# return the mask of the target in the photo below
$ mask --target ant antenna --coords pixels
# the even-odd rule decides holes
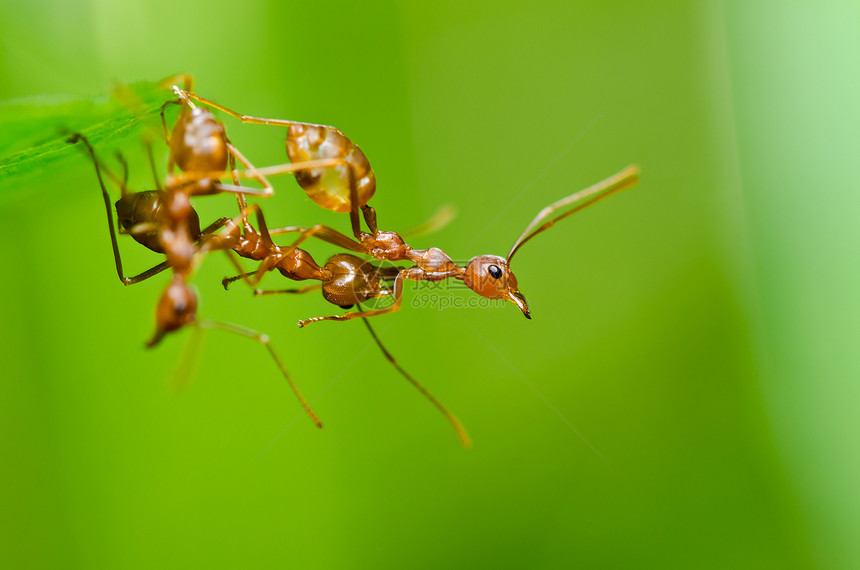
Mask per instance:
[[[639,165],[631,165],[616,174],[583,190],[579,191],[544,208],[526,228],[515,243],[507,257],[508,263],[521,246],[559,221],[605,198],[634,186],[639,180],[640,169]],[[576,204],[572,208],[546,221],[545,220],[556,211],[567,207],[572,204]]]

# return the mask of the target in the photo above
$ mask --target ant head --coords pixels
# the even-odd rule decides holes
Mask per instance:
[[[508,261],[500,256],[490,255],[480,255],[472,258],[467,264],[464,275],[464,282],[472,290],[485,298],[494,299],[507,299],[513,301],[520,309],[526,317],[530,318],[529,308],[525,297],[519,292],[516,278],[510,268]]]
[[[148,348],[156,345],[166,333],[177,330],[190,323],[196,319],[197,299],[196,294],[180,275],[176,275],[165,290],[158,302],[156,310],[156,332],[153,338],[147,342]]]

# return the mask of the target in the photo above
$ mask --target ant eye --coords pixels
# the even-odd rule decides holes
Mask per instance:
[[[501,278],[502,274],[502,270],[496,265],[489,265],[488,270],[489,274],[495,279],[497,279]]]

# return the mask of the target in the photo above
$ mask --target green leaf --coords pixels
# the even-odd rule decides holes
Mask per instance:
[[[159,113],[163,104],[171,98],[170,81],[142,82],[114,88],[111,94],[89,99],[80,99],[64,96],[38,96],[0,102],[0,184],[10,179],[37,173],[81,151],[65,141],[73,133],[81,133],[95,145],[136,134],[145,127],[151,129],[153,134],[160,134]]]

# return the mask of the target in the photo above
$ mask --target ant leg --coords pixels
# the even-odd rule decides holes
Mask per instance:
[[[400,234],[411,238],[419,237],[433,233],[447,226],[456,215],[456,208],[450,204],[444,204],[426,221]],[[361,243],[329,227],[324,228],[313,237],[358,253],[366,254],[367,250]],[[287,226],[269,230],[270,235],[278,235],[306,231],[307,228],[299,226]]]
[[[72,145],[80,141],[85,145],[93,162],[102,193],[107,215],[112,247],[114,255],[116,268],[118,276],[124,285],[128,285],[140,282],[162,271],[168,267],[166,262],[160,264],[142,273],[132,277],[125,277],[124,273],[114,225],[110,198],[105,186],[101,172],[101,169],[93,148],[87,139],[81,133],[76,133],[66,140]]]
[[[254,296],[261,296],[281,294],[301,294],[313,291],[320,290],[322,287],[322,283],[294,289],[276,290],[270,290],[254,289]],[[237,277],[232,279],[238,279]]]
[[[250,234],[256,233],[254,229],[250,224],[247,217],[247,213],[251,211],[248,207],[246,197],[244,193],[237,193],[236,196],[237,204],[240,214],[243,214],[242,221],[242,228],[245,233]],[[239,185],[239,177],[238,172],[235,167],[236,157],[232,152],[229,156],[229,165],[231,172],[231,177],[234,185]]]
[[[322,226],[320,230],[313,235],[313,237],[354,252],[364,254],[368,253],[366,248],[359,242],[327,226]],[[269,235],[278,235],[297,232],[306,232],[308,228],[296,226],[289,226],[280,228],[269,230]]]
[[[355,238],[360,241],[362,237],[362,233],[359,216],[359,204],[357,194],[357,181],[353,165],[347,161],[349,172],[350,219],[351,225]],[[378,234],[378,230],[375,209],[366,204],[360,206],[366,223],[371,234],[375,236]]]
[[[224,191],[238,192],[244,194],[250,193],[264,197],[269,197],[274,194],[274,190],[270,182],[264,176],[257,174],[254,166],[233,144],[228,141],[227,146],[230,153],[231,162],[231,175],[234,185],[215,184],[217,189]],[[235,159],[239,160],[245,168],[246,172],[250,171],[254,173],[250,177],[258,181],[264,187],[262,191],[252,188],[239,185],[238,178],[238,174],[235,169]]]
[[[398,311],[402,302],[403,282],[404,278],[414,278],[412,270],[418,268],[402,269],[396,276],[393,289],[394,303],[390,306],[382,309],[370,310],[366,311],[348,312],[342,315],[333,315],[317,317],[312,317],[305,320],[299,320],[298,324],[301,329],[311,323],[327,320],[340,321],[344,321],[359,318],[365,318]]]
[[[210,234],[216,231],[231,221],[231,218],[223,217],[218,219],[214,222],[202,230],[201,233],[203,235]]]
[[[127,162],[124,157],[120,152],[117,152],[115,156],[116,160],[120,163],[122,170],[123,174],[121,183],[118,179],[114,179],[120,187],[121,195],[124,196],[128,194],[128,181],[129,171]],[[112,179],[114,175],[109,174]]]
[[[353,169],[347,162],[348,168],[349,194],[350,200],[350,221],[352,230],[356,240],[361,240],[361,229],[358,211],[359,207],[357,193],[356,177]]]
[[[264,244],[268,250],[274,252],[265,258],[260,265],[253,280],[246,280],[249,284],[253,283],[255,285],[261,280],[265,273],[275,267],[286,257],[294,253],[300,244],[322,230],[325,226],[317,225],[307,229],[288,247],[279,247],[274,244],[268,231],[267,225],[262,211],[258,209],[256,213],[257,217],[259,234]]]
[[[239,173],[244,178],[255,178],[260,175],[267,176],[290,173],[294,173],[298,171],[322,168],[335,167],[348,162],[344,159],[340,158],[320,158],[302,162],[290,163],[286,163],[265,167],[249,169]]]
[[[257,180],[261,177],[289,173],[294,173],[298,171],[337,166],[345,162],[342,158],[325,158],[296,163],[285,163],[280,165],[258,168],[251,168],[234,173],[241,178]],[[210,172],[182,172],[171,178],[170,187],[179,187],[184,185],[198,182],[204,178],[218,178],[224,176],[228,172],[218,171]],[[218,184],[217,188],[222,191],[267,197],[274,191],[270,188],[266,189],[258,189],[245,186],[238,186],[222,184]]]
[[[256,278],[259,272],[260,271],[245,272],[244,269],[236,257],[236,255],[231,249],[225,249],[228,258],[234,266],[239,271],[238,275],[231,277],[226,277],[222,279],[222,285],[226,291],[229,289],[229,285],[234,282],[240,280],[244,280],[250,287],[254,287],[259,283],[259,278]],[[268,267],[267,271],[274,269],[274,264]],[[252,279],[253,277],[257,279]]]
[[[259,210],[259,206],[255,204],[243,208],[235,218],[228,218],[224,217],[220,218],[211,224],[200,233],[208,236],[222,227],[230,225],[237,227],[241,227],[246,222],[248,214]],[[206,253],[213,250],[231,250],[233,243],[228,238],[224,240],[224,236],[215,236],[213,235],[202,243],[198,253]],[[201,243],[199,239],[197,243]]]
[[[222,248],[238,271],[239,275],[222,279],[222,285],[226,290],[233,281],[244,280],[250,287],[255,287],[267,271],[274,269],[283,258],[291,254],[297,246],[317,232],[323,226],[316,226],[306,229],[290,247],[282,248],[274,245],[269,234],[263,213],[258,207],[253,206],[242,211],[241,216],[247,225],[247,212],[252,209],[256,211],[260,236],[267,249],[272,253],[262,260],[257,270],[252,272],[245,272],[232,250],[226,247]],[[239,200],[240,208],[244,203],[244,199]]]
[[[149,136],[144,144],[154,181],[156,190],[161,191],[163,190],[158,174],[153,153],[152,142]]]
[[[160,111],[160,115],[163,128],[163,132],[167,146],[170,147],[170,136],[165,115],[165,111],[168,105],[182,105],[182,101],[172,100],[173,101],[168,101],[163,104]],[[170,156],[169,159],[168,171],[172,170],[172,156]]]
[[[214,249],[223,249],[222,244],[217,244],[214,247],[208,243],[211,240],[217,240],[219,236],[213,236],[212,234],[232,221],[232,218],[223,217],[218,219],[202,230],[196,244],[199,248],[199,251],[208,251]]]
[[[242,279],[246,279],[249,277],[256,275],[256,271],[252,272],[242,273],[232,277],[226,277],[222,279],[222,285],[226,291],[229,289],[229,284]],[[231,260],[235,261],[235,259],[231,256]],[[240,270],[241,272],[241,266],[238,266]]]
[[[370,324],[367,318],[361,318],[373,339],[385,357],[395,368],[405,378],[443,414],[455,430],[462,444],[466,449],[471,448],[472,443],[468,434],[458,418],[451,412],[438,400],[419,382],[403,368],[401,366],[383,344]]]
[[[124,284],[127,285],[135,284],[151,277],[171,267],[167,260],[133,277],[121,277]]]
[[[196,324],[202,328],[217,329],[241,335],[256,341],[263,345],[269,352],[289,385],[295,394],[304,410],[317,427],[322,428],[322,424],[318,417],[312,409],[271,345],[269,337],[266,334],[233,324],[219,321],[201,320]]]
[[[288,126],[299,125],[315,127],[322,127],[333,130],[339,133],[341,132],[334,127],[327,125],[278,119],[270,119],[245,115],[239,113],[221,105],[204,98],[187,90],[182,90],[175,86],[172,88],[178,97],[185,99],[192,99],[198,102],[226,113],[236,118],[245,123],[256,124],[282,126]]]

